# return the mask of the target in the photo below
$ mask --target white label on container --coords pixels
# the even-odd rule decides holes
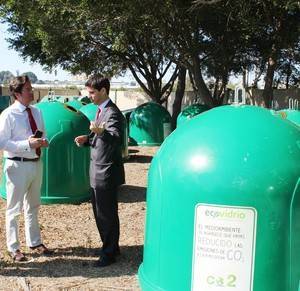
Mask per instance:
[[[249,208],[201,204],[197,204],[195,210],[194,246],[193,253],[192,290],[195,291],[253,291],[253,286],[254,260],[255,255],[256,225],[257,214],[255,208]]]

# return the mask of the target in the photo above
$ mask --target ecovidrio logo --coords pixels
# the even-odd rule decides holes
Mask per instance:
[[[205,211],[205,215],[213,218],[223,218],[236,219],[240,219],[242,220],[246,218],[246,214],[244,212],[231,209],[224,209],[222,210],[207,210]]]

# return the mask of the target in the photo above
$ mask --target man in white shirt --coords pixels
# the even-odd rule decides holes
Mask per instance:
[[[18,235],[18,217],[24,208],[26,243],[31,250],[39,254],[51,254],[52,252],[42,244],[38,219],[38,211],[40,204],[40,191],[42,180],[42,162],[40,157],[41,153],[41,147],[48,147],[48,142],[45,136],[45,131],[43,119],[40,110],[30,105],[33,100],[33,90],[28,76],[19,76],[10,81],[10,91],[15,100],[13,104],[1,113],[0,118],[0,150],[4,150],[4,156],[6,159],[4,167],[4,171],[6,179],[6,194],[7,198],[6,219],[6,227],[7,247],[12,257],[16,261],[25,261],[26,257],[20,250],[20,245]],[[36,137],[40,134],[43,136]]]

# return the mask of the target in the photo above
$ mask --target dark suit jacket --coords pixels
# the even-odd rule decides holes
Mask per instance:
[[[90,175],[90,183],[92,188],[100,187],[109,188],[121,185],[125,183],[125,176],[122,155],[122,145],[125,122],[125,118],[116,105],[110,100],[102,111],[97,121],[98,125],[105,121],[105,129],[103,133],[99,135],[92,133],[89,136],[89,140],[88,142],[91,148]]]

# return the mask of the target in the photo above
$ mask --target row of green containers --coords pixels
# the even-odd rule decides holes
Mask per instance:
[[[92,103],[91,102],[91,100],[86,96],[77,96],[59,95],[51,94],[51,91],[50,93],[42,98],[40,102],[48,102],[55,101],[63,103],[67,103],[74,106],[74,108],[78,109],[79,108],[86,104]]]
[[[45,176],[42,193],[42,203],[76,203],[89,199],[88,183],[89,149],[78,149],[73,142],[75,136],[82,134],[87,131],[89,124],[89,120],[93,120],[97,109],[96,105],[92,104],[85,105],[79,100],[74,98],[63,105],[61,102],[41,102],[37,105],[43,112],[45,119],[48,137],[51,143],[49,149],[45,149],[44,158],[44,170]],[[132,111],[123,112],[126,118],[129,119],[130,135],[131,144],[152,146],[153,145],[160,145],[170,132],[170,115],[162,106],[150,102],[142,105]],[[208,109],[208,108],[202,105],[192,105],[184,110],[178,117],[178,126],[188,121],[192,117]],[[128,129],[125,128],[123,146],[123,157],[128,158]],[[2,179],[2,188],[1,193],[5,193],[4,186],[5,181]],[[280,115],[285,117],[290,116],[295,116],[290,111],[287,115]],[[54,100],[65,100],[64,95]],[[75,176],[75,182],[73,182]]]
[[[153,102],[148,102],[136,108],[123,111],[123,113],[127,121],[127,131],[123,143],[124,145],[123,156],[128,157],[128,146],[127,141],[129,132],[130,132],[129,139],[129,145],[136,146],[136,145],[145,146],[160,146],[164,140],[171,132],[171,116],[165,108]],[[41,99],[41,103],[57,101],[68,105],[81,112],[88,117],[89,120],[93,120],[96,112],[96,106],[90,102],[89,97],[73,96],[68,96],[54,95],[50,94]],[[206,106],[196,104],[185,109],[179,116],[177,122],[179,124],[188,120],[192,117],[208,109]]]
[[[83,96],[70,96],[50,95],[46,95],[41,101],[41,103],[45,103],[53,102],[57,101],[66,104],[70,108],[74,108],[75,110],[80,112],[84,114],[89,120],[90,121],[94,120],[97,111],[97,107],[95,104],[91,103],[91,101],[87,96],[81,97]],[[128,136],[127,123],[125,123],[122,146],[122,155],[124,159],[128,159]]]
[[[128,138],[128,134],[130,131],[129,141],[129,145],[136,146],[136,145],[145,146],[160,146],[164,140],[171,132],[171,117],[168,111],[164,107],[152,102],[148,102],[135,108],[122,111],[127,121],[127,130],[126,143]],[[87,101],[88,97],[52,95],[51,94],[42,98],[41,102],[58,101],[69,105],[82,112],[91,120],[93,120],[97,109],[95,105]],[[128,149],[125,154],[128,155]]]

